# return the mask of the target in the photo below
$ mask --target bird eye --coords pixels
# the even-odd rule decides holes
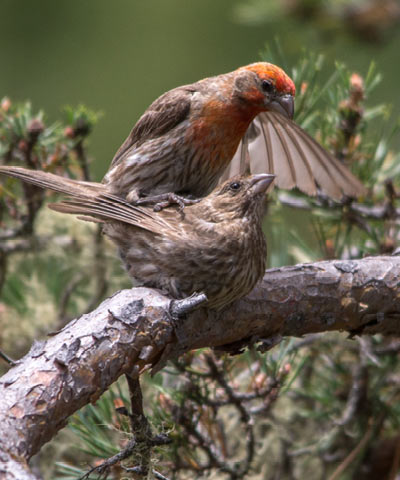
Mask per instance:
[[[230,189],[234,191],[236,191],[240,189],[241,185],[239,182],[232,182],[229,186]]]
[[[273,91],[274,87],[272,82],[268,80],[263,80],[261,84],[262,90],[268,93],[271,93]]]

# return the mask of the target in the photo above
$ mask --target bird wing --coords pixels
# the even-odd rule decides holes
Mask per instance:
[[[276,112],[266,112],[258,115],[249,128],[223,178],[229,178],[234,175],[248,171],[252,173],[272,173],[276,174],[275,185],[280,188],[289,189],[296,187],[308,195],[315,195],[318,188],[324,193],[334,199],[340,200],[343,195],[354,197],[366,194],[366,189],[358,179],[338,160],[311,137],[300,127],[295,123]]]
[[[71,197],[61,202],[49,204],[49,208],[58,212],[83,216],[83,220],[91,220],[92,217],[106,223],[116,221],[131,225],[155,233],[160,233],[166,229],[171,228],[171,225],[159,216],[153,215],[151,211],[140,207],[136,207],[127,203],[125,204],[119,202],[111,196],[107,195],[99,195],[98,197],[86,198]]]
[[[179,234],[179,225],[176,221],[177,212],[173,210],[167,210],[156,213],[150,208],[141,207],[133,205],[116,196],[107,193],[103,193],[98,195],[89,197],[78,195],[71,195],[65,200],[61,202],[48,205],[50,209],[63,213],[92,217],[106,223],[116,221],[131,225],[157,234],[161,234],[167,230]],[[86,218],[81,218],[84,220],[91,220]]]
[[[164,134],[186,119],[189,115],[192,95],[197,89],[195,84],[179,87],[167,92],[152,103],[135,125],[127,138],[116,153],[112,161],[111,166],[115,166],[125,155],[130,149],[135,148],[147,140],[158,137]]]

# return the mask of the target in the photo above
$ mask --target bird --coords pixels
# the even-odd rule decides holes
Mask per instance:
[[[258,62],[239,68],[232,72],[204,79],[189,85],[178,87],[163,94],[151,104],[134,126],[129,135],[116,153],[103,180],[109,191],[139,205],[154,202],[157,210],[176,202],[182,207],[208,194],[220,180],[242,173],[271,173],[276,175],[275,185],[286,190],[296,187],[308,195],[316,195],[319,191],[336,200],[340,200],[344,197],[358,197],[366,193],[365,187],[341,162],[328,152],[293,121],[295,86],[290,77],[278,66],[265,62]]]
[[[0,166],[0,173],[42,187],[68,195],[64,201],[48,205],[52,209],[63,213],[74,214],[85,220],[94,220],[103,223],[103,231],[115,244],[130,277],[147,287],[160,289],[175,299],[185,298],[195,293],[204,293],[207,298],[207,308],[219,311],[251,291],[264,274],[266,258],[266,242],[262,229],[265,195],[275,176],[271,174],[259,174],[247,176],[236,176],[216,186],[212,192],[194,204],[186,206],[183,211],[176,206],[156,212],[149,206],[137,206],[115,195],[108,193],[104,185],[78,181],[41,171],[9,166]]]

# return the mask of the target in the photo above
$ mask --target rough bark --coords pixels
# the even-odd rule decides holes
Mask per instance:
[[[262,341],[265,350],[286,336],[299,336],[310,333],[338,330],[356,334],[400,334],[400,256],[388,257],[371,257],[354,261],[333,261],[268,270],[261,284],[250,294],[219,314],[200,309],[177,321],[172,319],[170,313],[170,300],[157,291],[141,288],[121,291],[105,301],[94,311],[70,322],[64,329],[51,336],[47,341],[35,343],[28,354],[23,358],[0,379],[0,479],[35,479],[25,462],[67,424],[68,417],[84,405],[95,401],[122,373],[136,376],[149,367],[161,368],[168,359],[192,349],[203,347],[222,347],[233,350],[246,343]]]

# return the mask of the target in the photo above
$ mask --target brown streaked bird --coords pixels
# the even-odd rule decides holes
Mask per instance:
[[[232,72],[204,79],[190,85],[182,86],[169,91],[153,102],[138,121],[116,154],[103,181],[109,192],[138,203],[146,202],[142,197],[150,196],[153,201],[180,202],[178,197],[197,198],[207,195],[225,172],[224,178],[243,172],[277,174],[275,183],[278,187],[290,189],[296,187],[309,195],[315,195],[318,189],[337,201],[343,196],[356,197],[365,193],[365,189],[359,180],[342,164],[293,122],[295,86],[293,82],[281,68],[267,62],[259,62],[242,67]]]
[[[117,245],[122,259],[130,276],[148,287],[158,288],[167,292],[174,298],[183,298],[197,292],[206,294],[209,308],[220,309],[250,292],[262,277],[265,269],[266,245],[261,226],[264,207],[265,193],[275,175],[261,174],[245,177],[237,176],[216,187],[212,192],[197,203],[187,206],[183,212],[173,208],[155,213],[151,207],[135,206],[118,197],[107,192],[105,186],[76,181],[41,171],[29,170],[19,167],[1,166],[0,173],[17,178],[40,187],[67,194],[69,199],[49,206],[56,211],[93,218],[104,223],[104,232]]]

